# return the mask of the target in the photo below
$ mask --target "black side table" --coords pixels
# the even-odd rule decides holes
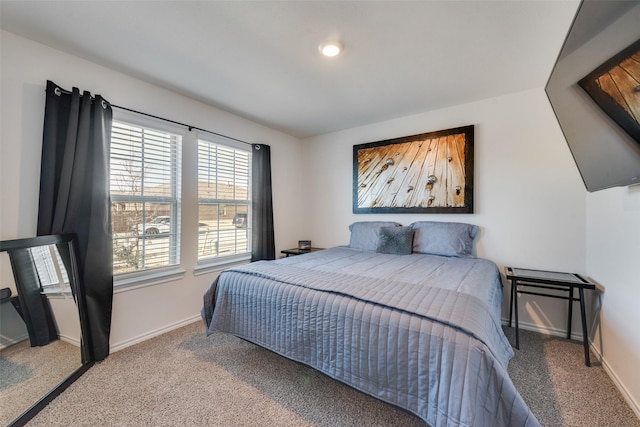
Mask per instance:
[[[584,299],[584,289],[594,290],[596,286],[577,274],[573,273],[555,272],[509,267],[505,267],[506,278],[511,281],[511,288],[509,326],[512,322],[512,315],[515,309],[516,349],[519,349],[519,335],[518,312],[517,293],[535,295],[568,300],[568,320],[567,339],[571,339],[571,330],[573,302],[579,301],[580,305],[585,359],[586,366],[591,366],[589,350],[587,326]],[[567,292],[567,296],[540,292],[539,289],[549,289],[557,291]],[[574,291],[577,287],[580,298],[574,298]],[[532,288],[536,291],[522,290],[518,287]]]
[[[304,254],[317,251],[324,249],[325,248],[318,248],[312,247],[308,249],[302,249],[296,248],[286,249],[281,251],[282,254],[285,254],[285,257],[293,256],[298,255]]]

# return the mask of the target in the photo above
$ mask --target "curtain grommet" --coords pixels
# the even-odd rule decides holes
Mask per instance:
[[[60,88],[58,87],[57,86],[54,90],[54,94],[57,96],[61,96],[61,92],[62,93]]]

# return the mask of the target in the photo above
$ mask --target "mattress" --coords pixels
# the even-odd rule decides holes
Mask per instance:
[[[432,426],[535,426],[540,425],[515,388],[507,373],[507,366],[513,352],[501,328],[500,318],[502,287],[497,265],[485,259],[446,257],[420,254],[392,255],[336,247],[330,249],[274,261],[262,261],[223,271],[205,293],[202,314],[208,334],[218,331],[232,334],[311,367],[374,397],[412,412]]]

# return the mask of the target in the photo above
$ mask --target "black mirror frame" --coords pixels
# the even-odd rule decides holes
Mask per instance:
[[[25,249],[38,246],[67,244],[69,249],[71,271],[66,273],[72,277],[71,284],[79,316],[81,335],[81,366],[72,373],[12,422],[9,427],[22,427],[47,405],[74,382],[95,363],[90,343],[90,334],[87,321],[87,309],[85,292],[83,284],[80,279],[81,275],[79,271],[76,257],[78,252],[76,234],[61,234],[11,240],[0,241],[0,252],[7,252],[11,258],[11,251]],[[11,260],[12,269],[14,269],[14,276],[18,281],[13,260]]]

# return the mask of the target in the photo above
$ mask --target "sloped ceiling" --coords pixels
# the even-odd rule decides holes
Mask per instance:
[[[255,1],[0,1],[0,3],[2,29],[131,75],[301,138],[530,89],[544,87],[578,6],[579,1],[372,1]],[[317,45],[328,39],[340,39],[346,48],[337,58],[322,58]]]

